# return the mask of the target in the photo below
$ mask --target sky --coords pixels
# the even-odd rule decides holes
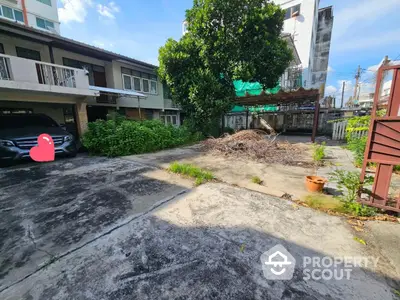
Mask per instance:
[[[185,17],[185,10],[192,6],[192,0],[58,0],[58,9],[61,26],[61,35],[153,64],[158,65],[158,50],[168,38],[180,39],[182,31],[182,22]],[[333,5],[334,21],[329,61],[328,75],[325,96],[331,95],[337,98],[336,103],[340,102],[342,82],[346,81],[345,101],[353,94],[355,83],[355,76],[358,65],[362,67],[361,84],[361,94],[374,91],[373,79],[378,65],[386,54],[391,60],[400,59],[400,20],[395,12],[400,8],[400,0],[320,0],[319,8]]]

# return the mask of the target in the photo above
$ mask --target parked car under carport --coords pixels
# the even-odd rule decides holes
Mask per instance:
[[[38,136],[44,133],[49,134],[52,138],[54,143],[56,155],[70,156],[73,157],[77,155],[77,145],[74,136],[69,133],[51,118],[43,114],[26,114],[22,115],[4,115],[0,116],[0,162],[7,163],[24,159],[30,159],[29,152],[31,148],[37,145]]]

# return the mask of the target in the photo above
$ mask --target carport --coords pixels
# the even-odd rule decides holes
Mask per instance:
[[[118,102],[121,97],[136,99],[138,103],[139,118],[142,119],[142,115],[141,111],[140,100],[143,100],[147,98],[147,96],[141,93],[135,91],[115,89],[111,88],[95,86],[89,86],[90,90],[100,93],[100,96],[95,99],[96,103],[90,103],[95,100],[89,101],[89,106],[87,107],[88,121],[91,122],[97,119],[106,119],[110,109],[116,108],[118,110],[120,106]]]
[[[0,89],[0,115],[9,114],[26,114],[39,113],[44,114],[52,118],[59,124],[66,127],[67,131],[68,131],[75,136],[78,137],[86,130],[87,126],[86,102],[87,96],[77,95],[67,95],[58,93],[46,92],[27,91],[6,89]],[[96,92],[90,92],[95,96]]]
[[[264,114],[278,114],[283,115],[283,120],[284,126],[286,125],[287,117],[294,114],[313,114],[312,131],[311,139],[314,143],[318,128],[320,106],[319,102],[320,94],[318,89],[311,89],[307,90],[302,87],[294,91],[286,92],[281,90],[276,93],[270,93],[263,91],[258,95],[250,95],[247,91],[244,96],[236,98],[235,105],[244,106],[246,111],[246,130],[249,126],[248,121],[250,107],[272,106],[276,106],[275,111],[261,112]]]

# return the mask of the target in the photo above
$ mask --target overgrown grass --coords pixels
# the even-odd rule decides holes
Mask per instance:
[[[342,205],[341,201],[338,199],[331,196],[326,195],[322,194],[311,194],[304,197],[304,201],[309,207],[322,210],[332,210],[336,211],[337,209],[341,209]]]
[[[251,178],[251,182],[257,184],[261,185],[263,181],[262,181],[260,177],[256,176],[254,176]]]
[[[314,162],[319,163],[325,158],[326,154],[325,155],[326,144],[327,143],[323,142],[320,144],[313,144],[313,158]]]
[[[215,178],[213,174],[210,172],[202,169],[196,166],[189,164],[174,162],[170,165],[169,170],[171,172],[184,175],[195,179],[195,184],[198,185],[202,184]]]
[[[354,216],[358,216],[362,217],[373,216],[376,214],[376,209],[370,207],[359,203],[354,201],[355,202],[347,202],[343,201],[338,197],[333,197],[328,195],[320,194],[316,194],[314,195],[308,195],[303,198],[303,200],[309,207],[320,210],[325,211],[332,211],[346,214]]]

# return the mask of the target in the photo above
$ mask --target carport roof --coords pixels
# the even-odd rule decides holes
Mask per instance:
[[[103,87],[93,86],[89,86],[89,89],[92,90],[101,92],[105,94],[115,94],[119,96],[138,97],[143,98],[147,98],[147,96],[143,94],[139,93],[135,91],[122,90],[109,88]]]

